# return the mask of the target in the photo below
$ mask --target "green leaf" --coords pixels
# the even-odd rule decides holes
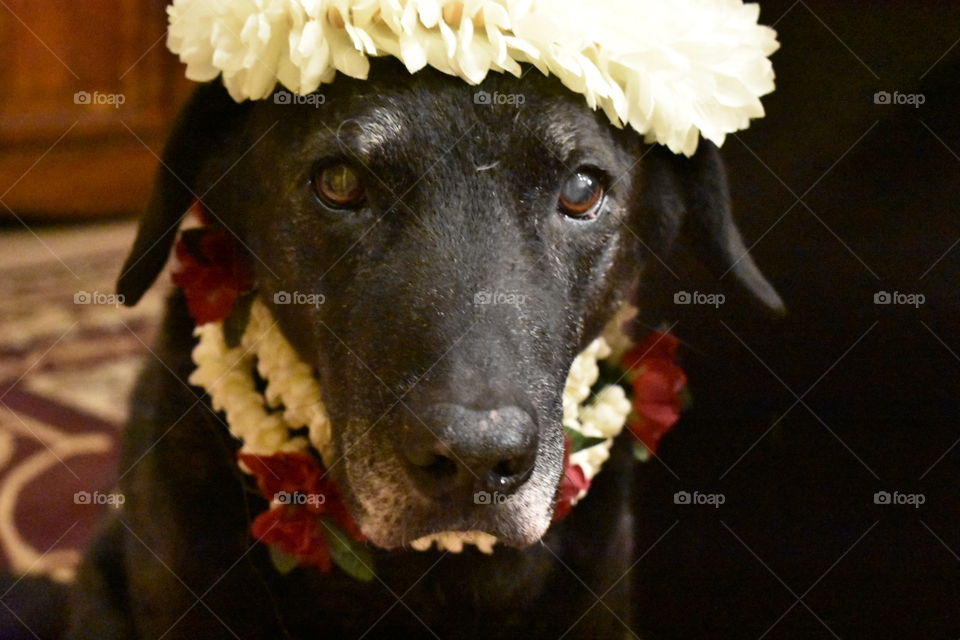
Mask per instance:
[[[565,426],[564,429],[566,433],[571,439],[571,452],[576,452],[602,443],[606,441],[606,438],[600,437],[589,437],[585,436],[580,432]]]
[[[253,291],[241,296],[236,302],[233,309],[223,323],[224,340],[228,348],[236,348],[240,343],[249,321],[251,307],[254,297]]]
[[[350,576],[359,581],[368,582],[374,578],[374,561],[370,550],[364,545],[355,541],[340,527],[331,519],[327,517],[321,517],[321,521],[326,530],[326,535],[329,545],[332,560],[340,569]]]
[[[604,360],[597,361],[599,372],[597,382],[593,385],[592,390],[594,394],[609,385],[617,384],[629,392],[631,386],[625,375],[625,369],[619,366],[614,365]]]
[[[682,388],[679,394],[680,399],[681,403],[681,411],[685,411],[690,408],[693,404],[693,397],[688,384]]]
[[[647,462],[651,458],[651,454],[648,448],[641,442],[633,442],[633,451],[634,459],[641,462]]]
[[[286,575],[299,565],[299,560],[295,557],[286,553],[280,549],[271,545],[268,545],[269,554],[273,565],[281,575]]]

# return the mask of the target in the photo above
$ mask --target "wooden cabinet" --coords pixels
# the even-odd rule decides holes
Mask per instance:
[[[11,211],[23,219],[71,219],[97,217],[138,211],[146,198],[169,123],[191,88],[178,61],[165,47],[166,25],[165,0],[85,0],[81,2],[38,2],[34,0],[4,0],[0,8],[0,117],[0,217],[13,218]]]

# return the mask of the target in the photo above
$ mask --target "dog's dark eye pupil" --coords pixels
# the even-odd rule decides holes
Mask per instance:
[[[314,178],[314,189],[318,197],[327,205],[336,208],[353,208],[359,206],[363,201],[364,193],[359,175],[354,169],[345,164],[337,164],[323,168]]]
[[[559,204],[563,214],[577,218],[591,218],[595,216],[604,194],[603,186],[597,178],[586,172],[581,171],[576,173],[565,182],[560,193]]]

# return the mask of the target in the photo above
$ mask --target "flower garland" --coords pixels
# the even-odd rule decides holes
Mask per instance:
[[[726,135],[748,127],[751,119],[765,115],[759,98],[774,90],[774,75],[769,57],[778,47],[775,30],[758,24],[759,5],[735,0],[349,0],[174,0],[170,7],[167,45],[186,65],[187,78],[208,82],[220,75],[234,100],[267,98],[279,83],[294,93],[309,94],[339,73],[363,79],[369,74],[369,57],[391,55],[401,60],[412,74],[428,65],[477,85],[492,71],[521,75],[521,62],[533,65],[543,73],[556,76],[570,90],[583,95],[592,109],[602,109],[616,126],[630,125],[650,142],[662,143],[676,153],[694,154],[700,135],[721,146]]]
[[[196,368],[188,380],[208,392],[213,409],[224,413],[230,433],[241,442],[237,463],[246,474],[252,475],[270,509],[257,515],[250,528],[254,537],[269,546],[275,565],[284,572],[302,564],[329,571],[333,563],[357,579],[370,579],[372,562],[361,532],[344,505],[325,468],[333,463],[331,424],[325,410],[321,390],[311,367],[302,361],[281,332],[267,305],[256,296],[246,259],[225,230],[210,225],[183,231],[176,246],[178,265],[172,278],[184,291],[198,341],[192,355]],[[655,332],[635,346],[622,330],[636,311],[626,304],[604,331],[572,363],[563,394],[563,424],[566,442],[563,474],[557,494],[553,521],[561,521],[588,492],[591,482],[609,456],[614,440],[627,425],[636,439],[639,460],[655,454],[660,439],[679,419],[686,379],[675,360],[678,343],[670,333]],[[433,547],[459,553],[467,544],[491,554],[498,539],[482,531],[436,533],[411,542],[412,549],[425,550]]]

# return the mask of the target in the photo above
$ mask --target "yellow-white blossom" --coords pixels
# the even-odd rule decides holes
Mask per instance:
[[[738,0],[174,0],[169,9],[168,46],[187,66],[187,78],[207,82],[222,74],[225,85],[235,100],[268,98],[278,82],[292,92],[306,94],[333,80],[337,72],[356,78],[367,78],[370,56],[395,56],[413,73],[428,66],[478,85],[490,71],[520,75],[520,63],[529,63],[544,73],[556,76],[569,89],[583,95],[591,108],[602,109],[616,126],[630,125],[650,142],[662,143],[676,153],[693,154],[700,135],[721,146],[727,134],[747,128],[751,119],[765,115],[759,98],[774,90],[774,73],[768,57],[779,47],[774,30],[758,24],[759,5]]]

